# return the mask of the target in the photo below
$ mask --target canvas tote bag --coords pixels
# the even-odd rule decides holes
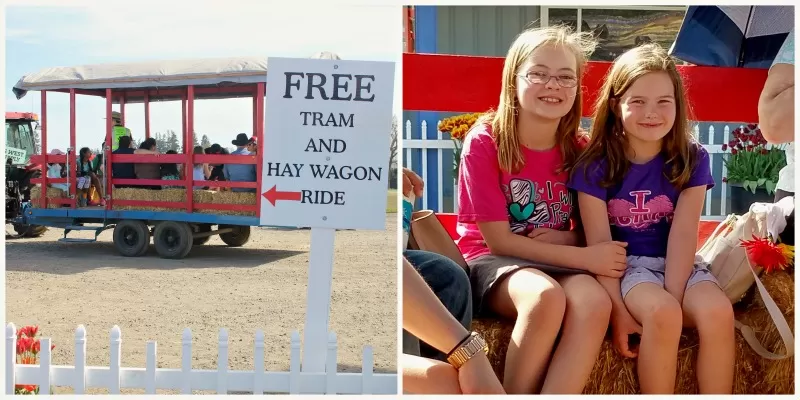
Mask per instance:
[[[717,279],[723,291],[733,304],[740,301],[751,286],[755,283],[766,308],[782,339],[786,352],[782,355],[772,353],[761,345],[751,327],[735,320],[735,325],[751,348],[764,359],[778,360],[788,358],[794,354],[794,337],[782,313],[759,279],[761,268],[752,266],[747,256],[746,249],[740,244],[740,240],[751,240],[754,236],[761,238],[767,237],[767,212],[755,211],[752,207],[750,211],[741,216],[731,214],[716,228],[696,254],[697,261],[704,261],[709,264],[710,271]]]

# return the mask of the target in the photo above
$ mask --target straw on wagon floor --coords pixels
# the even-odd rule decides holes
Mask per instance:
[[[734,394],[794,394],[794,357],[773,361],[762,358],[749,347],[737,330],[736,337],[736,354]],[[611,339],[607,336],[585,389],[584,394],[638,394],[639,390],[634,360],[624,358],[614,350]],[[744,300],[734,306],[736,319],[753,328],[758,338],[767,349],[780,354],[784,351],[781,339],[759,295],[754,292],[755,284]],[[503,379],[505,356],[513,327],[513,321],[494,319],[476,319],[471,327],[483,335],[489,346],[489,357],[493,367],[499,378]],[[675,394],[698,394],[695,366],[698,350],[698,339],[695,330],[686,329],[682,335],[678,357],[678,371]],[[794,327],[794,270],[788,270],[762,274],[762,281],[784,315],[790,327]]]
[[[154,201],[169,202],[186,202],[186,189],[178,188],[173,188],[158,190],[154,190],[138,188],[114,188],[112,195],[114,200]],[[256,193],[203,190],[193,190],[194,204],[225,204],[256,205]],[[145,206],[123,206],[112,203],[112,209],[117,210],[174,211],[185,211],[185,207],[173,208]],[[198,209],[193,211],[199,213],[244,216],[253,216],[257,214],[253,211],[230,210]],[[55,188],[48,187],[47,198],[65,198],[67,193]],[[37,185],[31,189],[31,199],[35,200],[41,198],[41,187]],[[58,204],[49,204],[47,208],[60,208]]]

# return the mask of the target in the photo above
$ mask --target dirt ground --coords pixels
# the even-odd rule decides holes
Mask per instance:
[[[265,335],[265,363],[267,371],[289,371],[290,333],[294,330],[302,331],[304,321],[310,236],[310,230],[253,229],[251,240],[242,248],[228,248],[216,235],[205,245],[195,247],[185,260],[167,260],[160,258],[152,247],[145,257],[128,258],[118,255],[112,243],[112,231],[105,231],[96,243],[58,243],[63,231],[54,229],[37,239],[6,239],[6,322],[12,322],[18,327],[29,324],[38,325],[44,337],[50,337],[55,347],[52,360],[54,365],[74,365],[74,330],[82,323],[87,329],[87,366],[105,366],[109,364],[110,329],[116,324],[122,331],[122,367],[145,367],[146,341],[156,340],[158,344],[158,367],[163,368],[180,368],[182,330],[188,326],[193,333],[192,369],[216,369],[219,328],[226,327],[229,332],[229,370],[252,370],[255,331],[262,328]],[[340,231],[336,233],[330,329],[337,333],[339,347],[339,371],[360,372],[363,345],[373,346],[376,372],[396,373],[397,319],[396,214],[387,214],[386,231]],[[89,232],[75,232],[73,237],[92,237]],[[57,388],[57,393],[72,393],[70,388]],[[123,390],[128,393],[143,393],[137,390]],[[90,392],[107,393],[102,389]]]

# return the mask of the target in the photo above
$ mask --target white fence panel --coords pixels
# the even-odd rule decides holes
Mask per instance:
[[[425,180],[424,193],[418,204],[422,209],[432,209],[436,212],[457,212],[458,206],[456,177],[444,172],[448,168],[452,168],[454,153],[445,155],[446,150],[457,150],[456,144],[446,135],[437,129],[436,139],[428,139],[428,122],[423,120],[419,126],[421,139],[412,139],[412,123],[410,119],[404,123],[405,128],[403,136],[403,165],[412,168]],[[705,206],[703,213],[704,219],[722,219],[727,213],[730,192],[729,187],[722,179],[728,172],[722,160],[722,143],[730,142],[731,130],[742,125],[736,124],[723,126],[722,141],[718,143],[719,132],[713,126],[709,126],[707,140],[700,140],[703,146],[709,154],[711,165],[711,173],[714,178],[716,187],[712,190],[707,191]],[[436,152],[436,166],[429,165],[428,156],[432,152]],[[452,196],[445,196],[444,185],[452,185]],[[432,180],[426,179],[429,175],[429,168],[432,168],[438,179]],[[701,138],[699,126],[694,125],[694,137]],[[436,193],[436,207],[429,203],[434,201],[428,193]],[[445,202],[451,197],[452,209]],[[418,162],[411,163],[412,159]],[[451,184],[449,178],[453,179]]]
[[[215,391],[221,394],[232,392],[310,394],[397,394],[397,374],[373,374],[373,351],[368,345],[363,350],[362,373],[338,373],[337,368],[338,343],[335,333],[329,332],[327,347],[326,368],[324,372],[301,372],[300,334],[296,331],[291,333],[290,348],[290,371],[273,372],[264,370],[264,332],[257,330],[254,348],[254,371],[229,370],[228,365],[229,354],[228,349],[229,337],[227,329],[222,328],[219,333],[217,370],[197,370],[191,368],[192,335],[189,328],[184,329],[182,337],[182,360],[180,369],[157,368],[157,342],[147,341],[145,368],[121,367],[121,331],[117,325],[111,330],[110,365],[106,367],[86,366],[86,331],[83,324],[76,329],[75,340],[75,365],[51,365],[50,338],[40,338],[39,365],[16,364],[16,328],[13,323],[8,323],[6,333],[6,394],[13,395],[15,385],[39,385],[41,394],[47,394],[52,386],[72,387],[77,395],[91,388],[107,388],[110,393],[119,393],[121,389],[143,389],[149,394],[155,394],[157,389],[168,390],[177,390],[184,394],[190,394],[194,391]]]

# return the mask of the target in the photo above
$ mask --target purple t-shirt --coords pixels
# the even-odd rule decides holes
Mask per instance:
[[[621,183],[608,188],[601,187],[600,183],[605,174],[607,160],[603,159],[592,164],[586,170],[580,167],[576,169],[568,185],[571,189],[599,198],[607,203],[609,223],[613,240],[627,242],[627,254],[631,256],[665,257],[669,233],[680,191],[673,186],[664,175],[664,171],[666,158],[661,154],[645,164],[631,164],[630,168]],[[710,161],[707,151],[698,144],[696,167],[684,188],[706,185],[710,189],[715,185],[710,169]]]

